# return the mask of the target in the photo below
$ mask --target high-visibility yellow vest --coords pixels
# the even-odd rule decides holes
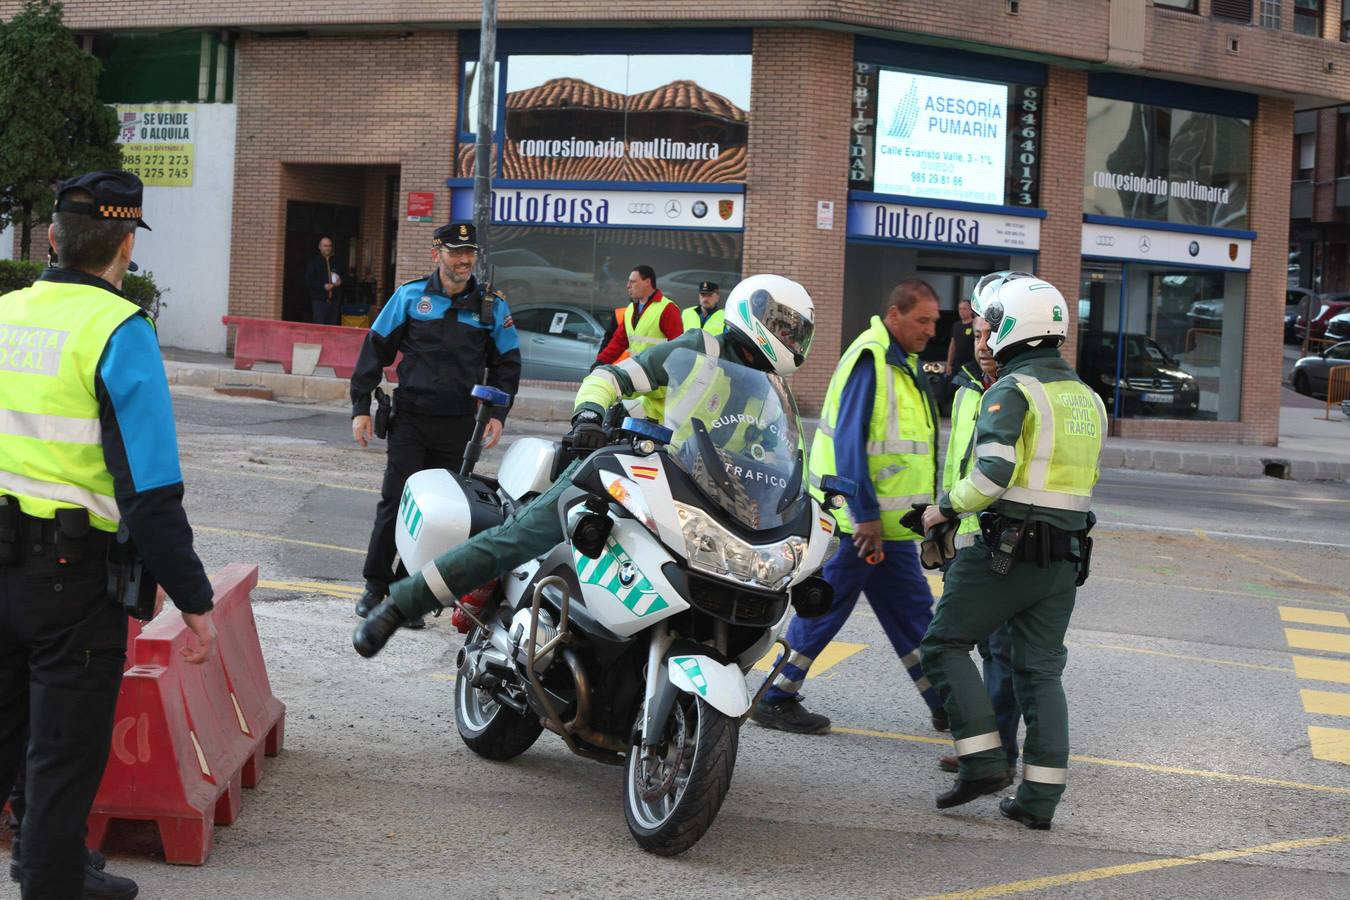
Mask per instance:
[[[113,479],[104,461],[99,410],[95,385],[98,366],[111,333],[140,310],[135,304],[96,286],[40,280],[29,287],[0,297],[0,492],[17,497],[21,509],[30,516],[53,519],[58,508],[87,508],[93,528],[115,533],[120,517],[114,497]]]
[[[700,309],[697,305],[686,309],[682,313],[682,323],[686,331],[695,328],[702,328],[714,335],[721,334],[725,328],[725,310],[721,308],[716,309],[705,321],[700,322]]]
[[[1072,378],[1044,383],[1031,375],[1013,374],[1011,378],[1028,403],[1028,411],[1015,449],[1017,460],[1010,485],[1000,499],[1045,508],[1082,512],[1090,511],[1092,489],[1098,480],[1100,454],[1105,435],[1106,412],[1101,398],[1081,381]]]
[[[892,338],[879,317],[873,317],[869,327],[845,352],[830,381],[810,455],[811,491],[819,500],[824,498],[819,486],[824,475],[837,474],[834,437],[843,390],[854,367],[862,354],[869,354],[875,369],[876,390],[867,437],[869,473],[878,497],[884,540],[921,539],[920,535],[901,526],[899,520],[914,503],[933,503],[936,484],[936,422],[929,400],[916,381],[918,361],[914,353],[907,357],[908,372],[888,364],[885,357]],[[853,533],[854,526],[847,506],[833,512],[842,532]]]
[[[661,318],[666,307],[674,305],[672,301],[663,295],[659,301],[649,303],[639,318],[635,303],[630,303],[621,326],[627,329],[629,350],[633,356],[637,356],[650,347],[668,339],[661,329]]]
[[[974,441],[982,394],[981,390],[963,385],[958,391],[953,401],[951,416],[951,428],[948,440],[943,475],[943,491],[948,493],[967,472],[972,461],[970,452]],[[973,543],[974,534],[979,531],[978,516],[972,515],[961,519],[957,534],[956,543],[959,548]]]
[[[687,375],[677,384],[667,385],[664,401],[670,408],[664,418],[668,426],[676,427],[672,443],[682,444],[691,438],[694,418],[702,420],[708,431],[716,436],[715,444],[718,448],[749,455],[750,444],[760,441],[771,443],[775,436],[760,433],[757,427],[766,406],[766,397],[741,394],[741,407],[732,414],[734,420],[723,422],[722,418],[737,391],[730,375],[712,356],[700,355]],[[787,449],[769,446],[762,447],[760,452],[793,452],[796,448]],[[734,426],[730,435],[724,435],[724,428]]]

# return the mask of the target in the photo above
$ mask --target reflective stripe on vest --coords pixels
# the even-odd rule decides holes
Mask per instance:
[[[919,535],[899,525],[899,519],[916,503],[932,503],[937,472],[935,455],[937,431],[929,402],[909,371],[890,365],[885,358],[892,338],[879,318],[874,316],[868,329],[849,346],[832,376],[810,453],[810,482],[817,499],[824,499],[819,487],[822,476],[837,473],[834,439],[843,389],[862,354],[870,354],[875,370],[875,391],[866,444],[869,472],[878,500],[884,540],[919,539]],[[832,512],[844,533],[851,533],[855,527],[847,505]],[[916,361],[911,357],[908,362],[911,370]]]
[[[59,508],[83,507],[91,513],[91,524],[102,531],[115,531],[120,517],[114,497],[113,480],[104,460],[96,388],[97,369],[109,338],[122,323],[140,311],[134,304],[102,288],[82,284],[42,281],[0,298],[0,492],[15,496],[26,515],[51,519]]]
[[[668,339],[661,329],[661,321],[665,308],[675,304],[664,296],[658,301],[649,303],[639,316],[637,312],[635,303],[628,306],[623,325],[627,330],[629,347],[633,356],[638,356],[647,349]]]
[[[1017,465],[1008,489],[1002,494],[1002,499],[1035,506],[1085,513],[1091,507],[1091,493],[1099,474],[1099,461],[1106,419],[1104,406],[1099,396],[1075,378],[1045,383],[1030,375],[1014,374],[1012,378],[1028,403],[1028,411],[1018,443]]]
[[[948,440],[943,475],[943,491],[950,492],[955,485],[970,469],[972,456],[972,444],[975,439],[975,429],[978,418],[982,394],[981,390],[963,385],[958,391],[954,399],[951,415],[951,430]],[[971,515],[960,519],[955,545],[958,549],[972,544],[975,533],[979,531],[978,516]],[[976,450],[974,456],[979,456],[982,450]]]

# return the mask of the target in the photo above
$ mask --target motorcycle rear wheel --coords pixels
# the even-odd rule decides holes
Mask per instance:
[[[455,717],[457,729],[463,741],[475,754],[491,760],[504,761],[520,755],[530,748],[542,733],[543,725],[537,717],[520,715],[511,708],[497,704],[486,691],[472,686],[467,678],[460,676],[455,680]]]
[[[690,849],[712,825],[729,789],[738,747],[738,722],[715,709],[701,698],[681,693],[669,719],[665,738],[655,753],[644,759],[641,745],[632,746],[625,765],[624,814],[632,836],[641,848],[656,855],[673,856]]]

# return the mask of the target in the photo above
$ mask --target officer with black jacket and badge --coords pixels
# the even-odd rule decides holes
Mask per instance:
[[[211,585],[197,556],[182,503],[183,489],[170,396],[153,322],[119,290],[131,261],[137,227],[142,227],[142,182],[129,172],[107,171],[87,174],[60,184],[48,237],[57,259],[30,287],[0,297],[0,797],[16,781],[26,754],[23,814],[14,854],[23,898],[135,897],[137,885],[92,865],[84,847],[85,824],[106,764],[125,656],[128,609],[143,619],[154,616],[154,578],[163,586],[197,640],[181,650],[188,663],[204,663],[215,644]]]
[[[358,616],[365,617],[388,593],[394,574],[395,542],[393,529],[406,478],[428,467],[458,470],[474,426],[475,401],[469,391],[481,382],[514,396],[518,388],[522,364],[517,333],[504,297],[479,284],[473,274],[479,249],[473,224],[452,222],[434,231],[433,246],[438,267],[430,275],[402,284],[383,307],[366,338],[351,379],[352,429],[355,440],[364,448],[373,436],[388,437],[387,464],[364,568],[365,590],[355,607]],[[398,368],[398,384],[390,409],[378,387],[384,370],[401,351],[403,356]],[[484,435],[484,448],[493,447],[501,436],[506,410],[497,410]],[[374,420],[371,415],[372,392],[381,405]],[[423,627],[420,619],[404,627]]]

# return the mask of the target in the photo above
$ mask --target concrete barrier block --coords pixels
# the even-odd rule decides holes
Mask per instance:
[[[221,376],[229,374],[234,370],[198,366],[167,364],[166,371],[170,384],[185,386],[206,387],[214,387],[220,383]]]
[[[1101,468],[1126,468],[1125,461],[1125,449],[1119,447],[1105,446],[1102,450],[1100,461]]]
[[[1225,455],[1200,452],[1193,452],[1181,451],[1180,456],[1179,470],[1187,474],[1206,475],[1221,474],[1215,470],[1222,464],[1218,461],[1225,459]]]
[[[1124,453],[1123,468],[1138,470],[1148,470],[1152,468],[1152,458],[1153,452],[1150,448],[1126,447]]]
[[[344,379],[330,378],[310,377],[302,379],[301,392],[302,399],[320,402],[328,402],[336,400],[346,399],[350,397],[350,382]]]
[[[1290,479],[1298,481],[1316,481],[1318,476],[1317,469],[1317,463],[1310,460],[1302,460],[1296,459],[1290,461],[1289,472]]]
[[[1152,453],[1152,468],[1158,471],[1169,472],[1181,472],[1182,455],[1179,451],[1155,450]]]
[[[1336,461],[1316,461],[1317,479],[1323,481],[1346,481],[1347,468],[1346,464]]]
[[[292,345],[291,374],[299,376],[308,376],[313,375],[323,348],[323,344],[298,342]]]
[[[1265,476],[1263,460],[1254,457],[1238,456],[1234,456],[1235,473],[1238,477],[1253,478]]]

